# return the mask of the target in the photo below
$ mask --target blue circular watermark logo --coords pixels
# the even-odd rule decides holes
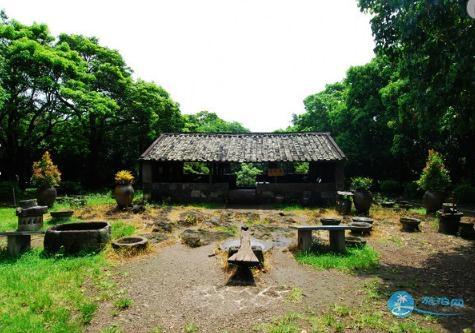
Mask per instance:
[[[395,291],[388,300],[387,305],[391,313],[398,317],[403,318],[407,317],[413,312],[415,308],[415,304],[414,299],[411,294],[405,291]]]
[[[475,19],[475,0],[469,0],[467,3],[467,12],[469,16]]]

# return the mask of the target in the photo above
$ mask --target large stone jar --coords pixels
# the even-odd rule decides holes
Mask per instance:
[[[358,214],[363,215],[367,215],[369,214],[369,210],[372,204],[373,199],[370,190],[359,189],[354,191],[353,196],[353,201]]]
[[[133,201],[134,195],[134,190],[131,184],[117,184],[115,188],[114,193],[117,204],[119,208],[125,208],[131,206]]]
[[[44,186],[37,189],[37,200],[39,205],[42,206],[47,206],[50,208],[52,207],[55,201],[57,196],[57,192],[55,188],[53,187]]]
[[[445,197],[443,192],[435,191],[431,191],[429,190],[424,193],[423,198],[423,204],[426,210],[427,215],[428,214],[432,214],[434,213],[441,208]]]

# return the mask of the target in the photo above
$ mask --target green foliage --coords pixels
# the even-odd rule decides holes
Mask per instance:
[[[364,246],[362,247],[348,248],[346,254],[338,254],[330,252],[323,252],[319,250],[314,251],[298,252],[294,255],[299,263],[307,264],[320,269],[329,269],[334,268],[347,271],[372,268],[377,266],[379,262],[379,255],[371,246]]]
[[[5,231],[16,230],[16,229],[18,225],[18,219],[15,212],[15,209],[11,208],[0,208],[0,231]]]
[[[39,187],[44,187],[42,186],[51,187],[58,186],[61,180],[61,174],[57,166],[53,162],[48,151],[46,151],[42,156],[40,160],[33,163],[33,174],[31,178],[33,185]]]
[[[416,181],[410,181],[403,183],[403,196],[406,198],[414,199],[419,198],[421,197],[422,193],[421,193]]]
[[[461,184],[457,186],[456,186],[454,190],[454,196],[457,203],[462,204],[471,203],[475,203],[475,187],[471,186],[468,184]]]
[[[351,188],[354,190],[370,190],[371,187],[373,183],[373,181],[371,178],[363,177],[353,177],[355,178],[351,178]]]
[[[116,221],[111,224],[111,235],[112,239],[116,239],[124,237],[133,235],[135,232],[136,228],[132,225],[122,221]]]
[[[201,162],[185,162],[183,168],[184,173],[187,174],[196,174],[209,175],[210,170],[206,164],[207,163]]]
[[[123,310],[129,308],[131,305],[132,307],[133,302],[131,299],[127,298],[120,298],[114,302],[114,307],[119,310]]]
[[[246,133],[250,131],[237,122],[229,122],[224,120],[220,118],[214,113],[206,111],[202,111],[195,114],[183,116],[185,122],[183,132],[194,132],[217,133]]]
[[[295,163],[294,169],[295,167],[295,172],[298,174],[307,174],[309,170],[309,163],[307,162],[297,162],[299,163]]]
[[[425,167],[422,172],[417,184],[422,190],[428,191],[439,191],[443,192],[447,190],[451,182],[448,170],[446,168],[442,156],[437,152],[433,150],[429,150],[427,162]]]
[[[393,75],[391,83],[382,90],[384,105],[395,115],[391,120],[391,127],[395,130],[392,151],[404,158],[403,162],[409,170],[420,167],[417,158],[430,148],[435,148],[448,158],[448,166],[457,174],[471,173],[474,178],[475,156],[472,152],[475,139],[475,115],[472,108],[475,103],[475,92],[473,79],[475,72],[472,55],[475,54],[475,22],[466,12],[467,1],[451,0],[433,1],[419,0],[409,1],[359,0],[361,10],[371,15],[371,25],[376,44],[377,57],[386,56],[397,70],[397,75]]]
[[[256,176],[262,173],[262,170],[256,167],[249,163],[242,163],[241,166],[240,170],[236,172],[236,176],[237,176],[236,182],[238,186],[254,186],[256,182]]]
[[[187,333],[193,333],[198,332],[199,328],[198,327],[195,323],[191,322],[190,323],[186,323],[184,328],[184,332]]]
[[[5,179],[14,179],[18,174],[21,184],[26,183],[31,173],[27,166],[31,164],[30,156],[36,156],[47,147],[54,147],[58,163],[70,180],[81,180],[85,185],[97,187],[110,183],[114,170],[135,165],[137,158],[162,131],[174,132],[182,129],[184,123],[177,103],[173,101],[165,90],[153,83],[132,79],[131,70],[117,51],[101,46],[97,38],[78,35],[61,34],[57,39],[49,33],[47,26],[42,24],[24,25],[3,17],[0,27],[0,134],[0,163]]]
[[[96,304],[84,293],[83,286],[86,280],[95,284],[104,278],[102,268],[106,265],[105,260],[101,255],[92,255],[81,257],[44,257],[38,249],[25,254],[18,259],[8,259],[3,253],[0,264],[0,296],[3,301],[0,305],[1,320],[0,325],[0,330],[5,333],[12,332],[82,332],[85,324],[89,323],[96,309]]]
[[[393,180],[382,180],[380,184],[380,189],[383,194],[388,195],[397,195],[402,193],[402,187],[400,183],[400,182]]]
[[[13,204],[13,189],[15,192],[16,199],[21,198],[23,192],[20,188],[17,182],[13,181],[2,181],[4,182],[0,182],[0,202],[7,202]]]

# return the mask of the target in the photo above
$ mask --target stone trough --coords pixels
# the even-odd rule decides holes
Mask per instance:
[[[63,249],[67,253],[77,253],[83,251],[100,251],[110,240],[111,229],[109,224],[106,222],[83,222],[81,223],[73,223],[54,226],[46,231],[44,242],[44,247],[47,252],[57,252]]]

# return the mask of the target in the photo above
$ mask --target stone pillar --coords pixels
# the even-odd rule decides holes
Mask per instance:
[[[31,236],[29,235],[8,235],[7,238],[7,247],[9,255],[15,257],[24,252],[28,251],[31,247]]]
[[[330,248],[335,252],[342,253],[346,251],[345,240],[345,230],[331,230],[329,231],[330,235]]]
[[[299,229],[298,232],[298,248],[303,251],[310,250],[312,245],[312,230],[305,230]]]

